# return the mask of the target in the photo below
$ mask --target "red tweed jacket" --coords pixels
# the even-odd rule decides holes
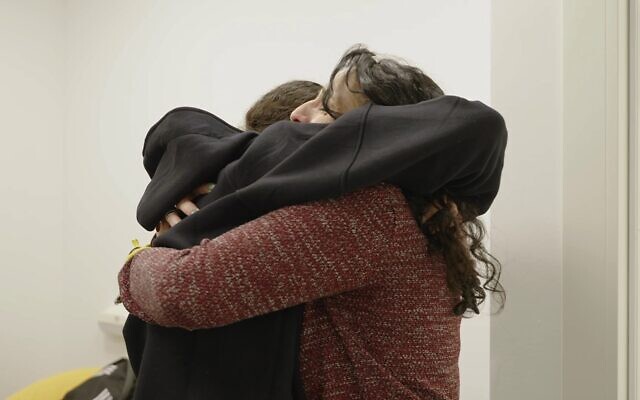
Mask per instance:
[[[460,298],[450,293],[446,285],[445,264],[440,253],[429,251],[427,239],[419,230],[401,190],[389,184],[380,184],[338,198],[291,206],[276,210],[211,240],[205,239],[197,246],[183,250],[152,248],[140,252],[124,265],[118,276],[122,301],[129,311],[150,323],[187,329],[212,328],[303,303],[305,307],[300,348],[300,372],[308,400],[324,399],[411,400],[426,399],[459,400],[460,318],[451,311]]]

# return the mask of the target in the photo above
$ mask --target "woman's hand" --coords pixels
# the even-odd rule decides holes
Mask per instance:
[[[181,221],[182,219],[175,210],[179,210],[188,216],[193,214],[199,210],[198,208],[192,200],[201,195],[208,194],[213,189],[214,185],[213,183],[207,183],[196,188],[192,193],[185,197],[176,204],[175,209],[166,213],[164,218],[160,221],[156,227],[157,235],[158,236],[162,234]]]
[[[442,200],[444,204],[444,207],[448,208],[452,216],[460,223],[464,222],[461,215],[456,203],[450,199],[445,195]],[[421,219],[421,223],[424,224],[425,223],[440,210],[443,206],[438,204],[435,201],[426,206]]]

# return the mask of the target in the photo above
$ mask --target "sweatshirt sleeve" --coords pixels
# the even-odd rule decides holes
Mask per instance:
[[[252,205],[259,216],[273,209],[327,196],[333,197],[382,182],[393,184],[414,195],[430,196],[445,192],[455,199],[475,205],[480,215],[488,211],[499,189],[507,141],[506,122],[497,111],[479,101],[470,101],[460,97],[445,95],[428,101],[400,106],[385,106],[368,103],[345,114],[313,135],[259,180],[237,191],[244,203]],[[283,139],[296,132],[303,136],[305,127],[316,125],[282,121],[267,128],[261,135]]]
[[[211,240],[205,239],[198,245],[188,249],[150,248],[139,253],[123,266],[118,276],[122,301],[130,312],[148,322],[164,326],[194,329],[217,327],[325,297],[371,285],[383,280],[394,261],[393,243],[398,240],[396,236],[396,216],[400,209],[407,206],[401,191],[392,185],[383,184],[354,192],[339,198],[312,202],[278,209]]]
[[[497,111],[479,101],[471,101],[455,96],[442,96],[429,101],[397,107],[371,105],[362,130],[356,154],[345,176],[346,191],[365,185],[379,177],[412,193],[423,195],[432,195],[443,189],[456,199],[472,203],[477,207],[479,216],[488,211],[499,189],[508,135],[504,119]]]

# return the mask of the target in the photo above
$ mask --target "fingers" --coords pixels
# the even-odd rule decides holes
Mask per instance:
[[[454,217],[455,220],[460,224],[461,224],[464,222],[462,216],[456,203],[455,202],[451,202],[450,209],[451,212]]]
[[[171,211],[165,215],[165,219],[171,228],[172,227],[174,226],[181,221],[181,219],[178,214],[174,211]]]
[[[176,205],[176,209],[177,208],[183,212],[187,216],[191,215],[199,210],[197,206],[188,198],[184,198]]]
[[[176,206],[176,210],[170,211],[165,215],[164,219],[160,221],[156,227],[156,231],[161,234],[177,224],[182,220],[177,211],[178,210],[188,216],[200,210],[192,200],[193,197],[210,193],[215,184],[209,183],[198,186],[192,194],[182,199]]]
[[[423,214],[421,219],[421,223],[424,223],[432,217],[439,209],[439,207],[437,207],[433,204],[430,204],[428,208],[426,208]]]
[[[193,191],[191,195],[184,198],[175,206],[187,216],[191,215],[199,210],[195,203],[192,200],[193,198],[201,195],[208,194],[212,190],[215,185],[211,183],[207,183],[199,186]]]
[[[206,183],[196,188],[193,192],[194,196],[207,194],[207,193],[211,192],[213,188],[215,185],[212,183]]]
[[[162,232],[170,228],[170,226],[166,219],[162,219],[158,224],[156,227],[156,231],[161,232]]]
[[[162,219],[158,224],[156,227],[157,235],[155,236],[159,236],[161,235],[165,232],[169,230],[171,226],[170,225],[166,220],[167,219]]]

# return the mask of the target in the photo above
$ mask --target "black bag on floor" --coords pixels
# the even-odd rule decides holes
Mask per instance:
[[[128,359],[122,358],[106,366],[93,376],[70,391],[64,396],[63,400],[128,400],[132,398],[133,390],[135,382],[135,377]]]

